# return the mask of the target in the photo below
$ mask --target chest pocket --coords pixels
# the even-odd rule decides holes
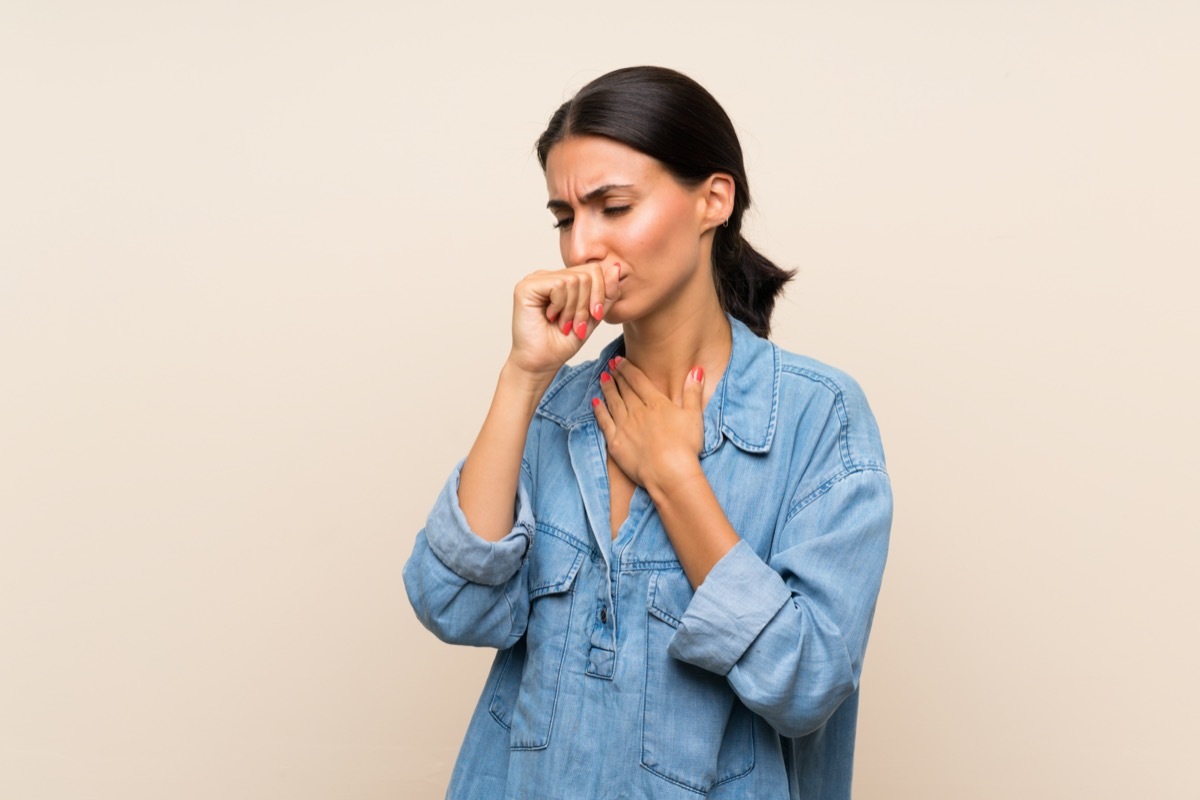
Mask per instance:
[[[506,661],[498,678],[489,709],[493,717],[510,729],[510,747],[515,750],[536,750],[548,747],[558,705],[559,687],[572,622],[575,582],[586,555],[586,547],[566,534],[539,524],[526,566],[530,611],[525,635]]]
[[[642,747],[642,765],[656,775],[702,794],[708,793],[713,787],[746,775],[756,766],[752,715],[735,695],[724,677],[671,657],[667,649],[693,596],[689,582],[681,570],[654,572],[649,582],[647,605],[647,666],[643,714]]]

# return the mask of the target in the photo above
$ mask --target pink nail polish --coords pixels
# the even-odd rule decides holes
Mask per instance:
[[[572,330],[572,321],[568,318],[561,327],[562,333],[567,336]]]
[[[603,372],[600,377],[600,383],[609,383],[612,379],[609,373]]]
[[[622,362],[623,362],[624,358],[620,355],[616,355],[613,360],[613,368],[619,367]]]
[[[593,397],[592,399],[592,403],[593,407],[599,406],[601,402],[599,398]]]
[[[604,309],[603,304],[598,303],[593,307],[592,312],[593,317],[598,321],[603,318]]]
[[[693,370],[693,377],[696,382],[702,382],[704,374],[703,370],[701,366],[697,365]]]
[[[583,339],[586,337],[587,331],[587,322],[580,322],[575,325],[575,332],[578,338]]]

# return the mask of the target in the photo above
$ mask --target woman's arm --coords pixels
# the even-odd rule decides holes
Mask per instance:
[[[882,468],[864,466],[831,478],[809,495],[793,502],[783,528],[776,534],[773,552],[766,562],[744,541],[734,548],[712,570],[689,602],[667,652],[672,656],[726,677],[741,700],[785,736],[800,737],[820,727],[857,688],[887,554],[892,514],[892,496],[888,475]]]
[[[534,412],[553,376],[531,374],[514,365],[510,359],[503,367],[485,421],[462,467],[458,493],[459,503],[472,531],[490,542],[497,542],[512,530],[514,521],[514,498],[516,498],[522,454]]]
[[[519,283],[514,294],[513,349],[500,374],[488,414],[467,458],[454,468],[415,542],[413,552],[402,572],[410,601],[421,622],[445,642],[508,648],[524,633],[529,607],[524,558],[535,531],[532,501],[533,477],[522,461],[535,461],[536,443],[529,438],[535,408],[560,367],[581,345],[617,294],[617,267],[605,273],[598,264],[532,274]],[[579,319],[591,309],[591,320]],[[559,329],[556,319],[566,320]]]
[[[512,349],[500,375],[489,412],[463,466],[459,495],[460,504],[472,530],[486,540],[497,541],[509,533],[513,524],[513,508],[526,436],[536,407],[560,367],[576,353],[618,295],[619,265],[590,264],[560,270],[535,272],[522,280],[514,290]]]

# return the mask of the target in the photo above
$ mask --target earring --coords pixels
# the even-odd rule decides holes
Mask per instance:
[[[729,225],[729,218],[727,217],[722,224],[723,227],[728,227]]]

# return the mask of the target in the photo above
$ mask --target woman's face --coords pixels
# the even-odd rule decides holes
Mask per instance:
[[[703,235],[723,219],[725,210],[719,207],[713,220],[711,178],[694,188],[683,187],[657,160],[616,141],[598,136],[569,137],[550,148],[545,171],[549,200],[548,207],[556,218],[562,259],[566,267],[598,262],[604,266],[621,264],[621,297],[606,310],[605,319],[612,324],[633,320],[673,302],[691,304],[706,292],[715,294],[710,267],[711,235]]]

